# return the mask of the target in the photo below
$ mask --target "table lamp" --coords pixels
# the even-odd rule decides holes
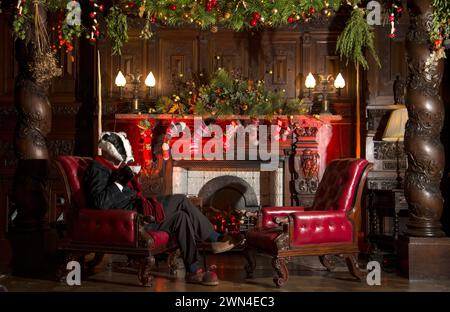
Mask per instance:
[[[391,112],[388,122],[383,135],[382,140],[388,142],[396,142],[396,152],[397,188],[401,188],[402,183],[402,179],[400,173],[400,159],[401,151],[399,146],[399,142],[404,142],[405,126],[408,119],[408,113],[407,108],[403,105],[398,105],[399,108],[396,109]]]

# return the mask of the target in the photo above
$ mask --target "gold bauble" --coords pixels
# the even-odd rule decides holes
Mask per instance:
[[[246,104],[242,104],[240,107],[243,112],[244,110],[244,112],[248,110],[248,105]]]
[[[225,12],[224,17],[225,19],[229,19],[231,17],[231,13],[229,12]]]
[[[275,7],[272,11],[273,14],[277,14],[278,12],[278,11]]]
[[[213,33],[217,33],[218,31],[218,26],[214,25],[212,26],[210,31]]]

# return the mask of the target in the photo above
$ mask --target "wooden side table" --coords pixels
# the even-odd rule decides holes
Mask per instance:
[[[408,211],[408,205],[404,195],[403,189],[381,190],[373,190],[373,189],[369,191],[368,215],[369,225],[369,241],[376,243],[382,243],[383,240],[397,240],[400,230],[400,215],[402,211]],[[392,217],[393,221],[387,229],[385,226],[385,217]]]

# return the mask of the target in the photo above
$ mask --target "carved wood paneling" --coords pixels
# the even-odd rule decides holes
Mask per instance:
[[[213,72],[219,68],[219,67],[236,73],[244,77],[248,77],[249,47],[248,33],[239,33],[228,31],[221,31],[211,34],[208,37],[209,46],[207,59],[209,60],[207,68],[202,69],[202,71]],[[201,59],[206,55],[201,54]],[[204,53],[204,51],[200,52]]]
[[[363,90],[367,95],[368,105],[385,105],[394,104],[394,98],[393,85],[397,75],[404,81],[406,78],[407,68],[405,58],[405,37],[407,28],[409,21],[406,13],[404,15],[397,26],[396,38],[388,39],[388,34],[391,29],[387,26],[380,26],[375,28],[375,47],[380,58],[381,68],[379,68],[371,57],[368,58],[369,65],[369,69],[366,74],[367,76],[367,90]]]
[[[15,71],[14,50],[14,41],[11,35],[10,30],[8,26],[8,17],[10,16],[5,13],[0,19],[0,61],[0,103],[11,100],[13,91]]]
[[[296,98],[299,94],[299,86],[302,82],[298,79],[301,68],[301,46],[300,33],[296,32],[265,32],[261,35],[260,44],[256,51],[259,52],[259,64],[258,79],[264,79],[267,88],[273,90],[285,90],[287,98]]]
[[[183,77],[187,79],[192,78],[192,75],[199,72],[198,63],[198,31],[194,30],[175,30],[171,31],[161,31],[157,42],[158,48],[158,75],[160,82],[157,87],[159,94],[170,95],[173,89],[172,83],[173,77]]]

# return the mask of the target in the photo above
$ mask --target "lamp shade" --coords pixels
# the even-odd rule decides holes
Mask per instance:
[[[115,83],[117,87],[124,87],[126,84],[126,79],[122,72],[120,71],[119,71],[115,79]]]
[[[339,73],[336,78],[334,82],[334,87],[338,89],[342,89],[344,88],[346,84],[345,85],[345,81],[341,73]]]
[[[391,112],[391,114],[384,132],[382,140],[384,141],[388,141],[392,142],[397,141],[403,141],[405,132],[405,126],[408,119],[408,113],[406,107],[402,106],[402,108],[397,109]]]
[[[311,89],[315,88],[316,84],[316,81],[314,77],[311,72],[310,72],[306,78],[305,83],[306,88]]]
[[[145,80],[145,85],[148,87],[155,87],[156,83],[155,77],[154,76],[152,72],[150,71]]]

